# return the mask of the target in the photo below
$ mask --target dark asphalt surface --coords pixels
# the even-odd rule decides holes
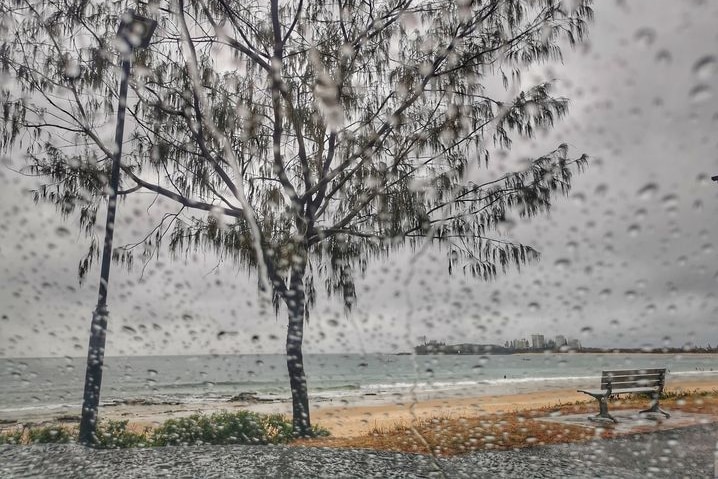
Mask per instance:
[[[706,425],[581,444],[542,447],[506,452],[483,452],[460,457],[434,460],[430,457],[420,455],[376,452],[361,450],[345,450],[275,446],[203,446],[113,450],[91,450],[74,445],[0,446],[0,478],[147,478],[160,477],[183,478],[288,478],[300,477],[339,478],[434,478],[595,478],[716,478],[714,467],[718,429],[715,425]]]

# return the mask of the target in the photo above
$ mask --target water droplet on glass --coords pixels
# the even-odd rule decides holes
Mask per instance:
[[[71,79],[76,79],[80,76],[81,72],[81,68],[79,62],[75,59],[70,59],[65,63],[64,70],[64,75]]]
[[[677,208],[678,204],[678,198],[675,194],[671,194],[664,196],[661,200],[661,202],[664,208],[668,211],[673,211]]]
[[[655,59],[657,63],[666,64],[666,65],[671,63],[672,61],[672,57],[671,53],[667,50],[665,49],[661,49],[663,50],[658,51],[655,57]]]
[[[640,226],[636,224],[634,224],[629,226],[628,231],[629,236],[633,237],[637,237],[640,234],[641,230]]]
[[[712,89],[708,85],[700,84],[692,88],[689,93],[689,98],[694,104],[703,103],[711,99],[713,95]]]
[[[707,55],[697,60],[693,67],[693,72],[697,79],[701,81],[707,81],[715,74],[718,69],[718,64],[713,56]]]
[[[571,261],[566,258],[562,258],[557,260],[554,264],[556,268],[562,271],[569,268],[571,265]]]
[[[71,233],[69,229],[65,227],[61,226],[60,226],[55,229],[56,236],[61,237],[65,237],[70,235]]]
[[[654,183],[648,183],[641,188],[637,193],[640,199],[646,201],[653,199],[658,191],[658,185]]]
[[[638,44],[642,46],[647,47],[651,46],[655,41],[656,37],[656,33],[653,29],[646,27],[638,29],[634,35],[634,39]]]

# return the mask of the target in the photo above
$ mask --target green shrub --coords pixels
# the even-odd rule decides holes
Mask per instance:
[[[57,426],[45,426],[47,427],[30,428],[28,437],[30,443],[67,443],[71,441],[71,434],[67,429]]]
[[[97,441],[93,446],[103,449],[128,448],[133,447],[143,447],[149,444],[146,434],[133,432],[126,429],[128,420],[120,421],[107,420],[100,423],[97,428]]]
[[[331,433],[328,429],[320,427],[320,426],[315,425],[313,426],[312,427],[312,437],[327,437],[331,435]]]
[[[292,426],[281,415],[272,415],[268,416],[246,411],[237,412],[220,412],[209,415],[195,414],[186,418],[170,419],[153,431],[152,438],[152,445],[160,446],[171,445],[209,444],[217,445],[222,444],[275,444],[288,442],[292,437]]]
[[[15,430],[13,431],[7,431],[0,433],[0,445],[12,445],[21,444],[22,442],[23,430]]]
[[[293,429],[292,425],[283,415],[277,414],[262,416],[261,420],[267,437],[268,443],[276,444],[289,442],[293,437]]]

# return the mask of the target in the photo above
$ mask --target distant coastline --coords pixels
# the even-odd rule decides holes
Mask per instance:
[[[495,344],[477,344],[473,343],[447,344],[440,342],[432,341],[427,343],[415,346],[414,353],[418,355],[500,355],[558,353],[591,353],[640,354],[718,354],[718,347],[690,347],[634,348],[611,348],[589,347],[572,348],[565,346],[558,348],[554,347],[538,348],[509,348]],[[397,353],[401,355],[410,353]]]

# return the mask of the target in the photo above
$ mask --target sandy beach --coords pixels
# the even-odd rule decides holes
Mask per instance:
[[[413,420],[434,417],[474,417],[486,414],[520,411],[590,400],[588,396],[573,389],[558,389],[519,394],[439,397],[418,399],[407,396],[381,400],[371,397],[337,401],[316,401],[311,404],[313,422],[329,430],[334,437],[350,437],[368,434],[374,429],[387,429],[399,424],[410,424]],[[211,401],[179,404],[118,404],[101,408],[101,418],[116,420],[128,420],[133,428],[153,427],[170,418],[186,416],[196,413],[210,413],[222,410],[235,411],[245,409],[263,413],[278,413],[290,415],[291,404],[287,402],[267,402],[251,403],[238,401],[232,402]],[[55,411],[29,412],[20,417],[5,418],[7,427],[13,423],[32,423],[66,421],[73,422],[79,413],[72,409]],[[687,379],[677,378],[670,382],[666,391],[718,390],[718,378]]]
[[[576,401],[592,400],[590,397],[573,389],[563,389],[529,393],[498,396],[460,397],[377,405],[330,407],[320,407],[313,413],[312,420],[328,429],[337,437],[348,437],[366,434],[375,428],[387,428],[397,424],[407,424],[416,419],[424,419],[437,416],[450,417],[477,416],[484,414],[511,412],[572,403]],[[718,390],[718,378],[709,380],[696,380],[674,381],[666,391]]]

